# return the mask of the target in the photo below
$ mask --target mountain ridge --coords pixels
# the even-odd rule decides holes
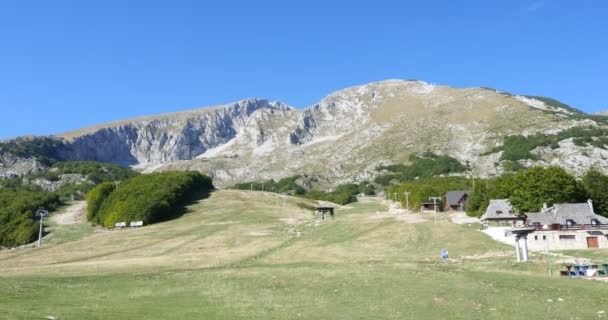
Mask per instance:
[[[260,179],[276,179],[297,174],[315,176],[321,184],[374,179],[378,165],[407,162],[409,155],[428,151],[453,157],[462,163],[471,165],[471,175],[489,176],[500,174],[504,169],[500,151],[489,152],[504,143],[505,137],[513,135],[553,134],[575,127],[605,127],[604,123],[598,122],[577,110],[550,98],[517,95],[486,88],[455,88],[423,82],[392,79],[350,87],[334,92],[307,108],[297,109],[280,102],[263,99],[247,99],[219,106],[131,119],[81,129],[57,135],[66,142],[60,153],[65,160],[88,160],[132,165],[146,172],[179,169],[197,170],[212,176],[219,186]],[[561,140],[555,149],[535,148],[539,159],[518,160],[522,166],[564,164],[574,173],[596,166],[608,170],[601,160],[608,156],[603,148],[577,145]]]

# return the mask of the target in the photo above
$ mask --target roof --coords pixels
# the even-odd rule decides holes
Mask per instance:
[[[591,224],[591,220],[594,219],[598,220],[602,224],[608,224],[608,218],[603,217],[595,214],[590,203],[568,203],[564,204],[555,204],[554,206],[544,209],[539,213],[531,214],[529,215],[530,223],[539,223],[542,225],[550,225],[555,224],[566,225],[568,220],[573,220],[575,224]]]
[[[506,219],[510,220],[515,219],[520,219],[521,217],[514,212],[510,203],[507,199],[492,199],[485,212],[480,219],[482,221],[490,219],[491,220],[497,220]]]
[[[458,205],[460,200],[466,195],[468,194],[468,191],[448,191],[445,196],[447,204],[450,205]]]

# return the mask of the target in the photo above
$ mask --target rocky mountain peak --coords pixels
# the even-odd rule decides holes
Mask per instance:
[[[512,95],[498,90],[481,88],[454,88],[413,80],[387,80],[347,88],[333,93],[306,109],[295,109],[281,102],[258,99],[247,99],[224,105],[161,115],[136,118],[83,129],[59,135],[66,140],[58,151],[63,159],[99,161],[138,166],[146,170],[192,169],[202,171],[213,176],[219,186],[247,180],[278,178],[300,174],[314,175],[335,183],[372,178],[379,164],[406,163],[411,155],[429,151],[439,155],[448,155],[471,165],[471,171],[480,176],[495,175],[504,171],[500,151],[491,151],[503,144],[506,137],[514,135],[555,134],[573,127],[606,128],[605,123],[549,98]],[[521,166],[562,164],[576,174],[591,166],[600,166],[608,171],[608,164],[595,159],[608,157],[597,139],[594,146],[582,146],[572,139],[555,144],[550,148],[534,150],[537,160],[519,161]],[[17,162],[5,155],[5,164]],[[31,163],[23,167],[34,171]]]

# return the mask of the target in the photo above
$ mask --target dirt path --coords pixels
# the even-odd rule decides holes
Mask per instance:
[[[451,219],[453,223],[458,224],[465,224],[480,223],[480,221],[478,218],[472,217],[467,216],[465,212],[458,212],[460,213],[455,213],[451,214]]]
[[[409,212],[398,205],[398,204],[391,201],[383,200],[379,200],[376,198],[371,198],[366,201],[371,202],[373,201],[382,203],[388,207],[388,211],[377,211],[368,215],[369,219],[383,219],[390,218],[398,220],[403,221],[410,224],[419,223],[429,221],[420,214],[416,213]]]
[[[78,201],[68,207],[64,213],[52,215],[51,219],[58,224],[67,225],[74,224],[82,222],[85,215],[86,205],[86,201]]]

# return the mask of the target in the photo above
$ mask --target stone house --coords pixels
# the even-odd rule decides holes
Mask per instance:
[[[480,218],[481,223],[486,227],[514,227],[518,225],[523,225],[526,219],[526,215],[519,215],[514,212],[512,206],[508,200],[509,199],[492,199],[489,204],[484,214]]]
[[[551,207],[544,206],[540,213],[529,214],[527,220],[527,225],[536,228],[536,231],[528,237],[528,243],[531,250],[539,251],[548,250],[582,249],[591,248],[608,248],[608,218],[597,215],[594,211],[592,201],[588,199],[587,203],[576,203],[556,204]]]

